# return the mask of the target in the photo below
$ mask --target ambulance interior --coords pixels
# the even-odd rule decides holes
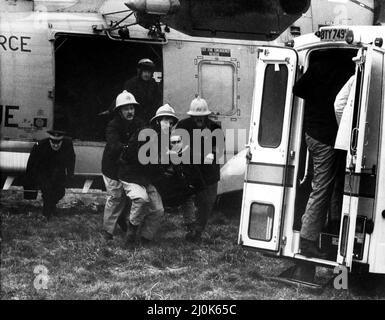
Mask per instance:
[[[54,129],[65,130],[76,141],[105,141],[105,126],[112,116],[102,113],[115,103],[115,98],[123,89],[124,82],[137,74],[137,62],[143,58],[150,58],[156,65],[154,76],[161,83],[162,67],[162,49],[160,45],[143,43],[113,41],[104,37],[67,35],[59,35],[55,41],[55,93],[54,116]]]
[[[301,229],[301,219],[305,211],[308,200],[312,189],[311,185],[313,174],[313,168],[312,159],[307,150],[305,139],[304,127],[302,131],[301,145],[299,155],[296,195],[294,213],[294,221],[293,230],[299,232]],[[322,64],[326,64],[333,60],[337,60],[346,66],[345,71],[346,82],[355,72],[355,64],[351,59],[357,55],[357,49],[320,49],[310,52],[308,56],[308,67],[317,62]],[[339,233],[339,229],[329,224],[329,220],[327,217],[320,239],[320,245],[321,249],[329,253],[328,258],[332,261],[336,261],[337,255]],[[336,89],[337,93],[343,87]],[[297,126],[297,125],[294,120],[292,125]],[[290,132],[295,132],[294,127]],[[306,108],[306,100],[305,103],[304,108]],[[330,215],[328,211],[328,218]]]

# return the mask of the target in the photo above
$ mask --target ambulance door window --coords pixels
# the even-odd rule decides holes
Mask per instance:
[[[273,231],[274,213],[275,209],[273,205],[261,203],[253,203],[251,207],[250,214],[250,223],[248,233],[250,239],[264,241],[271,241],[273,235]]]
[[[201,61],[199,65],[199,92],[200,96],[207,100],[208,103],[212,112],[217,115],[232,115],[236,109],[236,98],[236,67],[233,63],[220,61]]]
[[[265,71],[264,88],[262,99],[259,133],[258,139],[260,146],[268,148],[276,148],[280,146],[282,137],[282,132],[284,117],[287,90],[288,70],[286,65],[282,64],[268,64]]]

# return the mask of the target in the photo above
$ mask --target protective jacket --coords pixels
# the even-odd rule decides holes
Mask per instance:
[[[102,164],[102,173],[106,176],[112,179],[117,180],[121,179],[127,182],[133,183],[144,184],[144,179],[143,166],[139,163],[138,156],[138,147],[139,149],[138,136],[139,132],[144,126],[143,121],[136,117],[131,121],[125,120],[117,113],[114,117],[108,124],[106,130],[106,140],[107,142],[103,153]]]
[[[150,164],[147,171],[149,180],[157,189],[160,194],[165,205],[176,206],[174,205],[179,205],[185,201],[188,197],[199,192],[206,186],[201,172],[199,166],[191,164],[180,163],[176,164],[169,152],[169,149],[165,150],[161,149],[160,135],[158,134],[158,164]],[[183,158],[180,150],[179,154],[174,154],[174,157]],[[167,158],[169,163],[167,163],[161,161]]]
[[[137,116],[141,118],[147,124],[151,118],[155,115],[156,111],[161,104],[161,92],[157,83],[154,79],[147,81],[142,80],[139,76],[135,76],[125,82],[123,90],[126,90],[134,95],[135,99],[139,102],[140,106]]]
[[[204,145],[209,142],[204,140],[206,139],[202,136],[200,145],[198,149],[194,148],[193,141],[193,135],[194,129],[202,130],[196,126],[192,118],[190,117],[178,122],[176,129],[185,129],[189,134],[190,140],[187,142],[190,148],[191,161],[194,163],[194,158],[199,160],[199,164],[198,166],[203,177],[204,181],[206,185],[210,185],[216,183],[220,180],[220,166],[216,161],[223,155],[224,149],[224,136],[220,126],[212,120],[207,119],[206,123],[206,127],[202,129],[208,129],[212,133],[216,130],[220,130],[222,142],[220,143],[214,139],[212,139],[212,149],[208,151],[214,155],[214,161],[210,164],[205,164],[205,159],[208,153],[205,150]]]

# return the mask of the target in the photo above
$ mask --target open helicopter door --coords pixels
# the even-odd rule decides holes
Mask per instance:
[[[298,57],[296,51],[290,48],[266,47],[260,47],[258,54],[250,130],[248,160],[245,178],[239,236],[238,242],[242,245],[272,251],[278,252],[280,243],[281,223],[284,213],[284,204],[285,188],[293,185],[293,166],[288,166],[290,126],[293,98],[292,89],[295,81]]]
[[[377,171],[378,167],[380,126],[383,97],[383,84],[384,50],[371,45],[361,48],[355,60],[357,65],[356,74],[355,100],[353,104],[351,121],[347,123],[341,122],[340,126],[348,126],[349,130],[343,129],[349,137],[348,142],[347,173],[345,177],[345,185],[337,262],[352,270],[353,259],[365,263],[367,259],[364,252],[368,250],[371,230],[370,224],[376,207]]]

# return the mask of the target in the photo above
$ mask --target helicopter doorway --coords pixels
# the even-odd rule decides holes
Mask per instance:
[[[163,68],[162,57],[162,47],[158,45],[138,43],[113,41],[104,37],[77,35],[58,35],[54,43],[55,55],[55,93],[54,116],[54,128],[65,131],[76,141],[103,142],[105,128],[110,118],[106,115],[100,115],[114,103],[116,97],[123,89],[124,82],[137,74],[136,66],[138,61],[143,58],[148,58],[154,61],[156,68],[154,75],[156,81],[161,82]]]

